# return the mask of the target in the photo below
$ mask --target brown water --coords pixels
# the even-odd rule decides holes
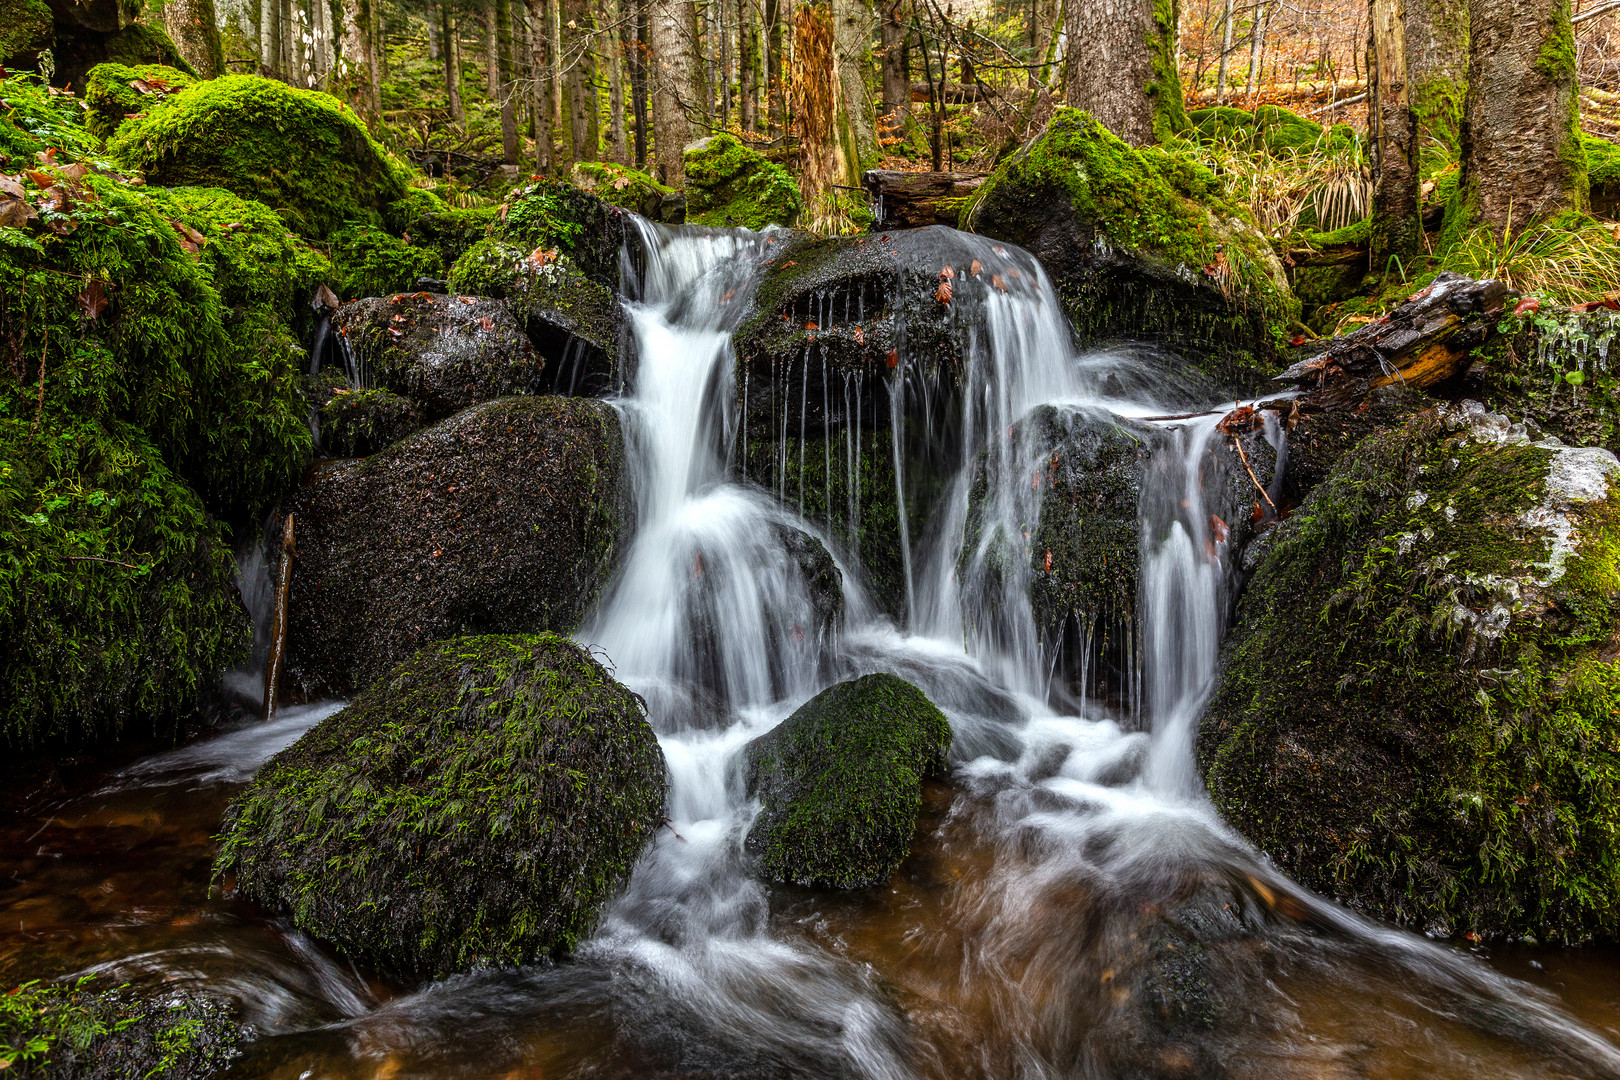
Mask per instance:
[[[1042,851],[998,841],[995,803],[946,784],[930,785],[913,855],[888,887],[846,895],[782,888],[769,894],[769,937],[830,961],[852,990],[897,1018],[891,1050],[918,1077],[1105,1076],[1358,1077],[1604,1076],[1606,1066],[1534,1012],[1549,1007],[1620,1045],[1620,950],[1480,945],[1458,949],[1513,980],[1506,998],[1391,958],[1388,948],[1322,924],[1307,899],[1209,867],[1132,883],[1128,892],[1074,875],[1045,873]],[[260,1034],[232,1077],[502,1077],[813,1076],[851,1074],[851,1064],[706,1028],[658,999],[660,988],[621,962],[599,960],[464,977],[417,990],[370,978],[264,914],[210,890],[211,831],[254,762],[295,732],[296,717],[271,739],[249,731],[113,771],[91,772],[11,813],[0,827],[0,975],[11,982],[96,969],[131,981],[177,981],[209,986],[237,1001]],[[797,1006],[791,982],[763,1009],[790,1012]]]

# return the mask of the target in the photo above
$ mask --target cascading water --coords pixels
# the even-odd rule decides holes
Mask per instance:
[[[621,408],[636,496],[635,536],[613,588],[579,639],[603,650],[619,678],[644,696],[669,769],[668,820],[595,935],[568,963],[454,978],[375,1004],[363,983],[318,957],[297,934],[245,936],[238,915],[109,968],[182,979],[231,955],[233,992],[285,1004],[255,1012],[265,1034],[233,1076],[628,1077],[1620,1076],[1620,1053],[1545,996],[1445,947],[1371,925],[1294,887],[1226,829],[1202,794],[1191,761],[1191,735],[1213,680],[1235,561],[1216,505],[1219,393],[1144,354],[1119,349],[1076,355],[1058,300],[1030,255],[942,229],[936,239],[958,273],[954,311],[965,360],[956,392],[937,394],[903,356],[881,385],[848,379],[816,397],[828,423],[813,445],[827,474],[847,469],[849,499],[808,521],[775,494],[737,479],[749,385],[735,385],[730,330],[745,309],[775,237],[744,232],[639,226],[624,260],[636,367]],[[888,888],[843,895],[764,886],[741,845],[753,812],[735,768],[741,749],[830,682],[877,669],[913,680],[951,717],[954,737],[952,785],[930,788],[913,856]],[[1055,466],[1050,432],[1098,424],[1143,448],[1135,593],[1110,617],[1128,628],[1117,658],[1127,685],[1104,701],[1053,693],[1054,641],[1044,640],[1029,599],[1043,486]],[[933,491],[929,528],[903,531],[906,625],[878,616],[862,594],[863,551],[837,547],[831,525],[860,511],[859,448],[886,415],[902,526],[908,491]],[[291,718],[246,749],[240,733],[130,770],[97,796],[103,802],[203,783],[241,755],[257,760],[316,717]],[[951,446],[935,476],[907,448],[928,438]],[[802,385],[825,356],[804,355],[787,368]],[[824,326],[836,314],[826,299],[808,318]],[[1152,418],[1214,406],[1189,420]]]

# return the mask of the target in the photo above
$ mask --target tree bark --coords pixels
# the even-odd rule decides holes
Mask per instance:
[[[1419,239],[1417,147],[1407,85],[1404,0],[1371,0],[1369,8],[1370,24],[1368,50],[1369,94],[1368,120],[1374,179],[1370,248],[1375,272],[1390,254],[1405,259],[1417,251]]]
[[[1069,105],[1085,109],[1126,142],[1139,147],[1187,129],[1188,123],[1174,54],[1179,3],[1150,0],[1091,0],[1068,5],[1066,32],[1068,50],[1063,80]]]
[[[766,88],[770,98],[775,131],[785,133],[788,129],[788,110],[791,87],[787,61],[786,20],[783,9],[786,0],[765,0],[768,44],[772,70],[772,80]]]
[[[646,170],[649,148],[649,82],[648,43],[650,39],[649,7],[646,0],[629,0],[635,13],[634,47],[630,55],[631,84],[635,122],[635,148],[637,168]]]
[[[166,29],[180,53],[203,78],[215,78],[224,71],[223,50],[215,19],[215,8],[213,0],[167,0],[164,7],[164,18]]]
[[[1582,208],[1586,200],[1586,164],[1579,137],[1575,52],[1569,0],[1469,0],[1470,58],[1460,187],[1465,215],[1490,227],[1497,235],[1561,210]]]
[[[569,139],[569,160],[575,162],[599,160],[599,124],[595,83],[596,63],[593,45],[593,22],[589,0],[563,0],[561,19],[562,61],[565,66],[564,80]]]
[[[907,69],[905,41],[908,30],[904,11],[907,0],[883,0],[879,31],[882,56],[881,62],[882,110],[889,126],[898,130],[902,125],[911,101],[910,73]]]
[[[482,19],[485,31],[484,48],[486,94],[493,101],[499,97],[501,83],[499,57],[499,32],[497,26],[497,10],[501,3],[496,0],[484,8]]]
[[[546,13],[542,0],[525,0],[526,4],[531,67],[530,92],[531,119],[535,150],[536,172],[542,174],[550,173],[552,161],[550,111],[546,77],[548,72],[546,53]]]
[[[371,93],[370,56],[372,49],[370,27],[371,21],[370,0],[344,0],[341,10],[341,36],[334,71],[337,81],[347,89],[351,102],[360,114],[368,119],[374,119],[377,111],[377,102]]]
[[[1454,159],[1460,153],[1460,129],[1466,102],[1469,38],[1467,0],[1405,0],[1405,32],[1408,96],[1417,125],[1417,139],[1420,149],[1432,139],[1448,149]]]
[[[1230,54],[1233,46],[1233,0],[1224,0],[1223,15],[1223,34],[1222,51],[1218,62],[1216,105],[1225,105]]]
[[[689,5],[685,0],[648,0],[651,28],[650,57],[654,147],[656,151],[658,180],[671,187],[684,187],[683,150],[692,135],[683,98],[689,98],[692,78],[687,66],[689,59],[686,22]]]
[[[623,7],[620,0],[607,0],[607,18],[609,25],[602,37],[609,67],[609,156],[612,161],[621,165],[629,164],[629,157],[626,132],[626,114],[624,90],[624,68],[622,40]]]
[[[861,172],[877,164],[880,155],[875,132],[873,104],[869,88],[868,74],[872,65],[871,48],[875,20],[871,0],[831,0],[836,75],[839,81],[840,129],[845,176],[840,182],[852,187],[859,187]]]
[[[560,173],[566,170],[568,163],[568,153],[559,151],[555,141],[561,136],[564,121],[563,102],[563,58],[561,36],[561,11],[564,0],[546,0],[544,6],[547,62],[546,77],[548,111],[546,129],[547,137],[554,144],[551,154],[553,169]]]
[[[514,79],[513,64],[514,42],[511,0],[492,0],[495,13],[496,38],[497,81],[495,93],[499,104],[502,136],[503,162],[508,168],[518,165],[520,151],[517,124],[517,108],[513,85]]]
[[[1245,82],[1245,97],[1253,95],[1260,84],[1260,65],[1268,15],[1268,6],[1265,0],[1261,0],[1256,9],[1251,26],[1249,64]]]
[[[794,123],[799,145],[799,184],[808,226],[813,231],[834,232],[843,224],[837,204],[835,184],[843,182],[849,171],[844,142],[840,136],[841,84],[836,67],[833,22],[828,5],[803,3],[797,10],[794,23],[793,62],[794,71],[793,96]]]
[[[279,0],[260,0],[259,35],[259,58],[261,75],[270,76],[279,70],[280,43],[279,26]]]
[[[461,76],[459,34],[448,0],[441,0],[439,7],[447,106],[452,122],[463,123],[465,116],[460,87]]]
[[[758,0],[738,0],[739,98],[739,120],[743,131],[755,131],[759,129],[759,96],[761,57],[759,26],[756,17]]]

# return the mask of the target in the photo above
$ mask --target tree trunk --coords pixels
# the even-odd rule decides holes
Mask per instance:
[[[1569,0],[1470,0],[1470,60],[1460,184],[1466,217],[1485,223],[1498,235],[1560,210],[1582,208],[1586,200],[1586,167],[1579,136],[1575,55]]]
[[[552,164],[554,171],[561,173],[567,170],[568,154],[558,152],[557,140],[563,134],[562,127],[564,122],[563,101],[564,88],[563,75],[563,58],[561,36],[561,13],[563,0],[547,0],[544,6],[547,62],[546,77],[548,110],[546,132],[553,145]]]
[[[493,101],[498,99],[501,86],[497,18],[497,11],[500,5],[500,0],[496,0],[483,9],[485,75],[487,96]]]
[[[441,0],[439,8],[445,83],[447,98],[447,106],[452,122],[463,123],[465,116],[460,87],[461,74],[460,61],[459,34],[448,0]]]
[[[1129,144],[1141,146],[1187,129],[1188,125],[1175,58],[1175,41],[1180,5],[1174,0],[1091,0],[1068,5],[1066,33],[1068,46],[1064,83],[1068,104],[1085,109]]]
[[[624,90],[624,51],[621,46],[623,14],[622,0],[607,0],[607,19],[609,26],[602,37],[609,68],[609,154],[612,161],[621,165],[629,164],[629,157],[626,132],[626,114]]]
[[[760,83],[761,55],[759,27],[756,18],[758,0],[738,0],[739,98],[739,121],[743,131],[757,131],[759,127],[759,115],[758,100]]]
[[[280,39],[279,32],[279,0],[260,0],[259,39],[259,55],[260,73],[268,77],[279,70]]]
[[[338,52],[338,60],[334,67],[335,78],[346,90],[352,103],[360,114],[369,120],[376,118],[377,104],[371,93],[371,79],[368,60],[372,50],[370,38],[371,0],[344,0],[341,10],[341,36]]]
[[[1265,0],[1260,0],[1251,24],[1249,65],[1245,83],[1245,97],[1253,96],[1260,83],[1261,54],[1265,37],[1268,15],[1268,6]]]
[[[197,71],[203,78],[215,78],[224,71],[223,51],[215,19],[215,8],[213,0],[167,0],[163,9],[166,29],[180,53]]]
[[[907,69],[905,41],[908,29],[904,11],[907,0],[883,0],[879,31],[882,58],[881,62],[882,110],[888,126],[898,131],[902,126],[911,101],[910,73]]]
[[[730,125],[733,88],[731,34],[727,24],[729,3],[710,1],[708,26],[714,32],[716,48],[712,50],[718,54],[717,68],[718,80],[718,108],[720,127],[727,129]]]
[[[1233,0],[1225,0],[1223,11],[1223,36],[1222,51],[1218,61],[1216,105],[1225,105],[1230,54],[1233,46]]]
[[[562,11],[563,55],[566,66],[565,83],[568,107],[570,143],[570,160],[577,162],[597,161],[600,156],[599,114],[596,87],[596,60],[594,48],[594,21],[589,0],[565,0]]]
[[[502,137],[503,163],[510,168],[518,164],[520,152],[517,122],[517,109],[514,88],[513,56],[514,46],[511,0],[493,0],[496,30],[497,81],[495,93],[499,103]]]
[[[1404,0],[1371,0],[1368,52],[1368,120],[1374,179],[1370,248],[1375,272],[1390,254],[1405,259],[1416,252],[1419,243],[1417,145],[1406,77],[1406,45],[1404,35]]]
[[[1421,148],[1432,139],[1449,149],[1454,159],[1460,153],[1460,129],[1466,101],[1469,39],[1467,0],[1405,0],[1404,26],[1406,49],[1408,98],[1417,123],[1416,139]]]
[[[645,170],[647,166],[649,146],[649,84],[648,43],[650,39],[649,9],[646,0],[629,0],[635,13],[635,46],[630,55],[631,84],[635,122],[635,147],[637,168]]]
[[[839,134],[844,162],[844,175],[840,182],[852,187],[859,187],[861,174],[866,168],[875,167],[880,156],[874,128],[874,110],[869,87],[868,74],[872,65],[871,48],[874,26],[872,0],[830,0],[833,25],[835,69],[839,84]]]
[[[771,96],[776,131],[783,133],[788,131],[789,100],[792,90],[788,64],[787,20],[783,9],[788,0],[767,0],[767,16],[769,45],[772,64],[773,83],[768,86],[768,92]]]
[[[692,76],[688,69],[687,12],[690,6],[685,0],[648,0],[651,27],[650,56],[654,146],[657,154],[657,175],[661,182],[672,187],[684,187],[683,150],[692,135],[683,98],[689,98]]]
[[[799,141],[799,182],[808,228],[820,232],[839,232],[846,216],[839,209],[834,185],[844,181],[850,170],[840,132],[841,81],[836,70],[834,37],[831,14],[826,4],[801,4],[795,15],[793,50],[794,82],[793,105],[795,130]]]
[[[549,100],[546,79],[548,68],[546,56],[546,12],[542,0],[526,0],[527,22],[531,67],[529,84],[532,131],[535,147],[536,172],[543,175],[550,172],[552,163]]]

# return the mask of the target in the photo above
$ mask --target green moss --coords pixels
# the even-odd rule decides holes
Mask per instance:
[[[384,389],[359,389],[334,393],[321,409],[321,440],[324,449],[337,456],[356,457],[367,455],[390,445],[421,427],[420,411],[407,399]]]
[[[444,267],[452,267],[468,249],[488,236],[496,221],[497,208],[488,206],[463,209],[449,209],[422,214],[405,225],[405,238],[415,246],[432,249],[437,252]]]
[[[476,967],[529,963],[570,950],[594,928],[602,906],[621,885],[660,822],[665,783],[663,759],[639,698],[610,678],[582,647],[554,635],[459,638],[427,647],[399,665],[265,766],[225,813],[215,873],[235,877],[239,895],[290,914],[293,924],[351,957],[400,976],[443,975]]]
[[[1620,613],[1620,496],[1572,508],[1578,548],[1558,569],[1547,532],[1524,517],[1544,501],[1554,451],[1530,443],[1473,438],[1447,415],[1430,412],[1364,442],[1344,457],[1279,531],[1242,601],[1221,684],[1200,734],[1199,756],[1217,804],[1239,829],[1300,881],[1378,915],[1438,930],[1582,940],[1617,933],[1620,893],[1620,674],[1608,657],[1614,617]]]
[[[372,226],[352,225],[332,234],[330,253],[337,280],[337,294],[344,299],[384,295],[416,289],[420,277],[436,277],[444,271],[437,251],[412,246]]]
[[[200,77],[193,67],[186,61],[162,27],[145,22],[133,22],[105,41],[103,62],[134,67],[147,64],[157,64],[177,69],[194,78]]]
[[[228,76],[200,83],[180,93],[161,110],[123,125],[110,141],[107,152],[154,184],[221,187],[271,207],[295,230],[308,237],[326,237],[347,222],[383,225],[384,210],[405,194],[406,171],[375,142],[348,107],[329,95],[290,87],[278,81],[250,76]]]
[[[83,127],[83,119],[77,100],[71,96],[53,93],[34,75],[9,71],[0,82],[0,164],[5,172],[14,173],[38,167],[37,155],[56,148],[63,163],[81,160],[94,154],[99,141]]]
[[[229,1008],[215,999],[185,990],[171,990],[155,995],[138,993],[126,986],[97,990],[94,975],[70,983],[25,983],[0,997],[0,1066],[9,1077],[72,1080],[117,1076],[177,1080],[198,1080],[223,1070],[240,1052],[242,1033]]]
[[[676,194],[676,190],[660,183],[645,173],[629,167],[609,162],[581,162],[574,165],[571,174],[574,184],[582,190],[593,194],[607,202],[633,211],[652,220],[658,220],[660,207],[666,197]]]
[[[49,47],[54,37],[54,19],[50,8],[44,0],[0,0],[0,61],[8,61],[13,57],[36,52]]]
[[[475,244],[457,262],[450,276],[450,291],[455,295],[505,298],[512,314],[550,364],[561,362],[572,338],[583,341],[602,355],[598,358],[610,368],[617,363],[620,309],[618,301],[610,290],[580,272],[571,256],[554,254],[542,259],[503,239],[491,238]]]
[[[129,115],[155,110],[180,91],[198,81],[180,69],[154,64],[133,67],[117,64],[100,64],[86,74],[83,97],[89,108],[86,117],[86,129],[96,136],[106,138],[116,131]],[[148,84],[152,89],[145,91],[138,90],[131,84],[138,81]]]
[[[402,231],[423,215],[445,213],[449,208],[434,191],[409,185],[400,197],[385,207],[384,216],[389,229],[395,232]]]
[[[1179,0],[1154,0],[1153,17],[1148,43],[1151,62],[1152,77],[1145,90],[1154,105],[1153,133],[1155,139],[1162,142],[1187,131],[1190,127],[1179,72],[1177,45],[1179,30]]]
[[[748,848],[758,854],[762,872],[776,880],[830,888],[859,888],[886,883],[907,855],[921,803],[921,780],[943,772],[952,737],[947,719],[918,689],[893,675],[872,674],[828,688],[747,748],[749,789],[763,805],[747,837]]]
[[[1437,144],[1444,152],[1444,157],[1454,161],[1460,157],[1460,133],[1466,101],[1467,87],[1465,79],[1447,77],[1443,75],[1432,75],[1414,81],[1409,90],[1410,107],[1417,124],[1417,130],[1420,140],[1420,154],[1426,160],[1432,160],[1431,149]]]
[[[712,226],[736,226],[759,230],[768,225],[793,225],[802,205],[797,184],[787,172],[729,134],[721,133],[704,138],[688,147],[684,155],[684,169],[687,181],[687,223]]]

